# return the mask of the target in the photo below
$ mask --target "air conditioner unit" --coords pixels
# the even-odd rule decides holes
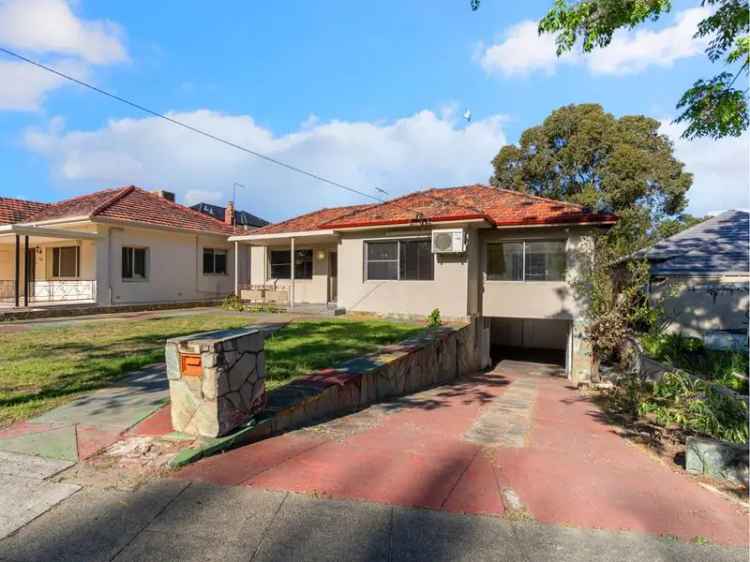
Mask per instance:
[[[466,233],[461,229],[447,229],[443,230],[432,230],[432,252],[437,254],[452,253],[461,253],[465,252],[466,246]]]

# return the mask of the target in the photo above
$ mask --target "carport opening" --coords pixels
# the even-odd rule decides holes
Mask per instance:
[[[571,324],[569,320],[549,319],[536,319],[504,318],[497,317],[491,318],[490,327],[490,347],[492,362],[496,363],[506,359],[557,365],[565,368],[567,364],[567,353],[569,341]]]

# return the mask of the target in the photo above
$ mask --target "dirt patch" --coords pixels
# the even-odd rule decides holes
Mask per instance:
[[[54,480],[60,482],[72,482],[85,487],[112,488],[122,490],[133,490],[147,481],[164,476],[170,472],[168,463],[187,443],[183,441],[171,441],[150,437],[129,437],[112,445],[93,457],[79,463],[55,477]]]

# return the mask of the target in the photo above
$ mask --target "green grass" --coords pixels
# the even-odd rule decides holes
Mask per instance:
[[[0,427],[35,415],[71,400],[77,395],[106,385],[128,372],[162,360],[165,339],[202,331],[242,327],[252,322],[252,318],[211,313],[140,320],[107,320],[62,326],[33,327],[22,331],[9,331],[7,326],[0,333]],[[334,365],[343,360],[376,350],[378,346],[399,341],[420,330],[415,324],[396,323],[380,320],[334,319],[298,322],[285,327],[267,342],[268,353],[267,366],[270,389],[315,369]]]
[[[381,320],[368,319],[366,320],[345,320],[307,321],[296,322],[285,327],[266,341],[267,375],[267,387],[272,388],[321,368],[332,367],[348,359],[375,351],[381,346],[398,342],[423,330],[425,326],[421,326],[411,323],[398,323]]]

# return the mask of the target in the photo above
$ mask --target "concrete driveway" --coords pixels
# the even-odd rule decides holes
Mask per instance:
[[[500,363],[493,372],[478,374],[449,385],[368,408],[352,415],[263,441],[192,465],[178,473],[178,478],[207,483],[303,493],[311,496],[497,517],[515,521],[526,520],[577,528],[635,532],[699,542],[707,541],[725,545],[746,545],[748,541],[748,516],[741,506],[701,487],[695,481],[623,439],[605,421],[600,411],[555,373],[555,368],[538,364],[508,361]]]

